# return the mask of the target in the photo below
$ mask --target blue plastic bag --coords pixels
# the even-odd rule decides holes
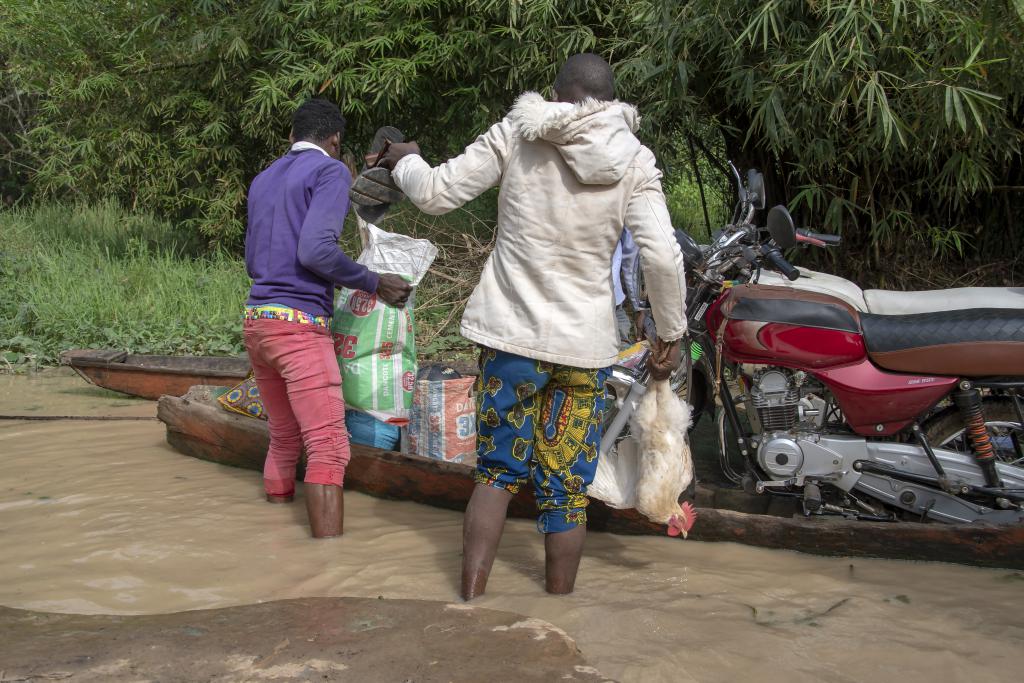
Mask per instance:
[[[381,421],[364,412],[352,409],[346,409],[345,416],[346,427],[349,433],[351,442],[388,450],[396,450],[400,439],[400,430],[398,426]]]

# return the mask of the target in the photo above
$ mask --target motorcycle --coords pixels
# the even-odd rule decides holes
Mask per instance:
[[[765,208],[764,183],[758,171],[749,171],[744,184],[733,166],[739,198],[732,219],[705,248],[677,231],[687,271],[688,338],[684,338],[684,361],[670,382],[692,407],[695,425],[706,414],[715,424],[721,473],[750,494],[793,497],[805,515],[836,515],[863,520],[1009,524],[1024,522],[1024,288],[968,288],[915,292],[864,290],[844,278],[795,268],[783,254],[798,247],[837,248],[840,237],[797,229],[787,209],[779,204],[768,211],[764,227],[753,223],[756,212]],[[614,457],[618,444],[629,437],[629,419],[648,385],[644,350],[615,365],[607,384],[610,400],[601,448],[601,457]]]

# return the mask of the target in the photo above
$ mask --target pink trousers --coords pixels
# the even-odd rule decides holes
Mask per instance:
[[[289,495],[294,492],[296,467],[304,445],[307,455],[305,483],[341,486],[350,456],[349,438],[344,424],[344,405],[341,388],[341,375],[329,331],[315,325],[268,319],[245,320],[244,327],[245,343],[269,423],[270,443],[264,467],[264,486],[268,494]]]

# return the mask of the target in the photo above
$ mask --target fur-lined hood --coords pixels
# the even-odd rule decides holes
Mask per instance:
[[[617,101],[599,101],[590,99],[574,104],[547,101],[537,92],[526,92],[518,98],[509,115],[513,126],[522,138],[528,141],[543,140],[555,145],[564,160],[581,183],[595,185],[611,185],[621,179],[641,148],[641,144],[634,134],[639,124],[639,115],[633,106]]]

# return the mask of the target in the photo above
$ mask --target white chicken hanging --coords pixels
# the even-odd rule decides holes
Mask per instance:
[[[696,519],[696,511],[689,502],[679,503],[679,497],[690,486],[694,476],[692,456],[686,436],[691,422],[690,408],[672,389],[668,380],[654,382],[642,398],[631,420],[631,429],[638,442],[639,448],[636,509],[649,519],[657,523],[668,525],[668,535],[686,537]]]
[[[621,509],[635,508],[653,522],[668,525],[668,535],[686,537],[696,519],[696,512],[690,502],[678,503],[679,498],[693,480],[694,472],[691,453],[686,436],[691,420],[690,408],[671,388],[669,381],[654,381],[639,400],[630,419],[631,438],[618,441],[617,445],[600,455],[594,480],[588,489],[588,495],[601,500],[611,507]]]

